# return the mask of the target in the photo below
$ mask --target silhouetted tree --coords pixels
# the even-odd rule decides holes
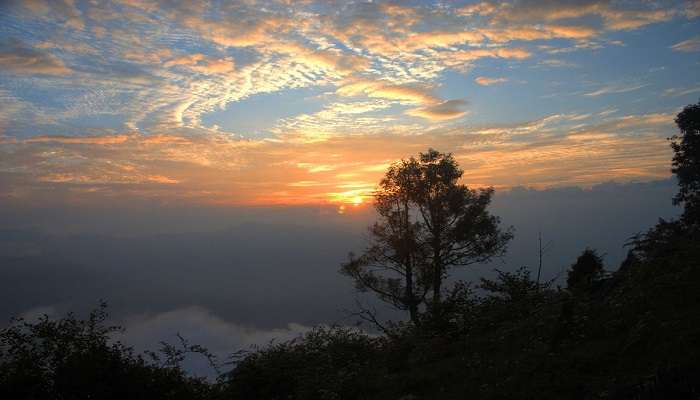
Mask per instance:
[[[508,301],[513,301],[530,298],[542,287],[547,288],[549,284],[541,285],[531,278],[529,269],[522,267],[513,272],[506,272],[496,269],[498,276],[496,280],[481,278],[479,288],[495,296],[499,296]]]
[[[626,273],[632,268],[636,265],[640,263],[640,257],[636,254],[634,250],[630,249],[627,254],[625,258],[620,265],[616,273],[617,274],[621,274]]]
[[[593,283],[601,278],[604,271],[602,257],[598,255],[597,250],[586,248],[571,267],[568,273],[567,283],[568,289],[574,289],[589,288]]]
[[[359,258],[351,254],[349,261],[342,266],[342,272],[352,277],[360,290],[368,290],[377,294],[379,298],[409,312],[411,320],[415,322],[420,305],[426,303],[429,295],[433,305],[439,305],[443,282],[449,268],[490,261],[495,256],[502,255],[512,235],[510,231],[502,232],[499,228],[499,219],[489,214],[487,208],[494,192],[492,188],[477,190],[472,190],[458,182],[463,173],[452,156],[429,149],[428,153],[421,153],[419,159],[412,158],[400,161],[389,168],[376,194],[375,207],[379,215],[379,220],[370,230],[370,246]]]
[[[386,383],[383,379],[385,375],[383,365],[378,363],[383,339],[370,337],[357,330],[337,327],[317,327],[302,336],[290,341],[272,344],[248,353],[226,377],[222,390],[224,399],[359,399],[368,398],[382,388]]]
[[[375,208],[380,219],[370,229],[370,244],[365,253],[356,258],[351,252],[349,261],[341,266],[341,271],[354,279],[359,290],[374,292],[381,299],[402,310],[408,310],[411,321],[416,321],[420,304],[424,302],[427,292],[428,282],[423,265],[425,261],[424,248],[417,240],[422,227],[412,216],[413,201],[419,176],[417,162],[413,159],[401,161],[391,166],[380,183],[379,189],[375,195]]]
[[[700,101],[699,103],[686,106],[676,117],[675,121],[682,134],[671,137],[674,154],[672,165],[672,172],[678,177],[679,191],[674,198],[674,204],[684,204],[684,212],[682,220],[690,229],[697,229],[700,224]]]
[[[458,182],[463,174],[456,161],[451,154],[442,153],[430,148],[427,153],[421,153],[418,165],[419,177],[413,199],[421,217],[420,224],[424,229],[419,241],[428,248],[426,263],[430,269],[429,274],[432,278],[432,305],[438,305],[441,297],[441,286],[449,268],[487,262],[505,252],[507,243],[512,237],[511,229],[503,233],[499,228],[499,218],[491,215],[487,210],[494,192],[493,188],[473,190]]]
[[[113,340],[113,334],[122,331],[120,327],[105,325],[107,314],[104,303],[101,308],[92,312],[86,321],[69,314],[63,318],[54,320],[45,315],[36,322],[28,322],[22,319],[16,319],[7,327],[0,330],[0,398],[7,399],[196,399],[210,398],[210,386],[204,379],[188,377],[180,363],[188,349],[182,350],[166,344],[162,352],[163,358],[157,353],[149,353],[145,356],[134,354],[133,349]]]

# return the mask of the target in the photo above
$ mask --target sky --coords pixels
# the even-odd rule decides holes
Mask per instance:
[[[5,201],[88,203],[149,198],[171,202],[242,205],[297,204],[350,204],[366,201],[389,163],[431,148],[453,153],[465,171],[464,182],[471,186],[524,187],[589,186],[606,181],[634,181],[667,178],[670,152],[666,138],[674,133],[673,118],[681,107],[699,98],[700,2],[607,1],[423,2],[285,1],[197,2],[31,0],[1,3],[0,30],[0,195]]]
[[[178,332],[219,352],[298,334],[319,323],[345,323],[356,298],[352,283],[337,273],[348,252],[363,249],[367,226],[373,222],[372,194],[389,164],[431,148],[452,153],[464,171],[462,182],[473,188],[491,186],[497,189],[491,211],[516,232],[505,258],[458,274],[455,278],[475,279],[493,270],[537,265],[537,234],[549,244],[542,275],[556,281],[587,245],[600,250],[610,271],[624,258],[628,237],[680,212],[670,201],[677,189],[670,170],[671,151],[667,138],[677,133],[674,115],[700,97],[700,1],[549,1],[473,2],[257,1],[221,2],[123,0],[111,2],[70,0],[0,1],[0,322],[11,316],[86,310],[107,299],[115,319],[128,327],[129,343],[150,347]]]

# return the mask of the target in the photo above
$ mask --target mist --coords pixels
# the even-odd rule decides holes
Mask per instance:
[[[5,324],[13,316],[60,315],[68,310],[86,312],[105,299],[115,322],[128,327],[126,341],[140,348],[153,348],[162,340],[173,340],[178,332],[222,354],[277,339],[291,338],[317,324],[351,325],[356,322],[350,315],[357,301],[372,301],[356,293],[351,281],[337,272],[350,251],[361,252],[366,240],[366,230],[375,218],[371,206],[348,207],[342,215],[335,206],[283,207],[172,206],[153,204],[112,205],[108,207],[70,207],[23,208],[14,204],[0,210],[0,276],[5,290],[0,291],[0,317]],[[595,248],[603,255],[607,270],[616,270],[627,251],[624,245],[630,237],[653,226],[659,218],[674,218],[680,211],[670,203],[677,186],[672,179],[637,183],[606,183],[586,189],[566,187],[543,190],[520,188],[497,192],[490,210],[501,219],[502,227],[512,226],[516,232],[506,255],[486,265],[454,270],[451,279],[477,280],[480,276],[491,276],[494,268],[508,271],[524,265],[536,271],[538,263],[538,236],[540,232],[547,249],[543,258],[542,278],[562,284],[566,270],[585,247]],[[381,307],[382,318],[405,319],[403,314]]]

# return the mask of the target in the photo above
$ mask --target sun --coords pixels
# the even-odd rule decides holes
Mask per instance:
[[[342,205],[357,207],[363,206],[369,202],[371,198],[371,194],[368,194],[366,190],[350,190],[350,191],[334,193],[327,193],[328,198],[330,203],[336,203]]]

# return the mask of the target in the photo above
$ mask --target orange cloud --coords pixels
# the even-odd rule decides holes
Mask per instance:
[[[432,129],[417,127],[412,131],[387,135],[377,135],[373,132],[357,135],[333,136],[324,141],[309,143],[257,142],[234,140],[225,136],[181,138],[166,133],[149,137],[134,135],[112,140],[114,145],[104,146],[108,142],[89,138],[67,140],[82,146],[68,146],[60,137],[9,144],[0,160],[0,169],[11,168],[23,178],[12,185],[17,196],[30,196],[34,199],[51,199],[62,185],[79,185],[82,189],[74,194],[84,200],[94,196],[118,196],[129,198],[161,196],[177,201],[240,204],[300,204],[336,202],[350,204],[367,199],[390,163],[433,147],[453,153],[465,170],[463,181],[471,186],[490,185],[503,188],[521,185],[544,187],[563,185],[589,185],[612,179],[646,179],[667,177],[670,151],[666,138],[672,130],[672,113],[651,113],[624,116],[603,123],[576,128],[573,124],[580,123],[581,115],[552,115],[539,120],[504,126],[463,127]],[[52,183],[43,193],[41,182]]]
[[[313,50],[294,42],[285,41],[281,41],[267,46],[265,51],[269,51],[286,54],[291,57],[291,59],[305,64],[346,74],[358,71],[365,68],[369,65],[369,61],[364,57],[353,54],[348,54],[336,49]]]
[[[507,82],[508,80],[507,78],[497,77],[486,77],[480,76],[476,78],[475,77],[475,82],[480,85],[487,86]]]
[[[163,134],[157,134],[155,135],[150,135],[140,140],[141,143],[146,144],[169,144],[188,145],[192,144],[192,141],[186,138],[180,136],[176,136]]]
[[[231,47],[247,47],[259,45],[272,41],[275,35],[287,31],[294,26],[294,22],[286,18],[269,15],[261,15],[251,20],[239,20],[234,23],[227,20],[218,20],[206,19],[194,14],[181,15],[183,25],[188,28],[200,34],[204,38],[220,45]]]
[[[407,114],[432,120],[441,120],[457,118],[467,114],[462,108],[467,103],[462,100],[448,100],[438,104],[430,106],[418,108],[407,111]]]
[[[125,142],[131,137],[127,135],[112,135],[90,136],[81,136],[45,135],[43,136],[35,136],[24,140],[25,143],[50,143],[73,144],[109,145],[116,144],[120,144]]]
[[[164,64],[165,67],[180,66],[187,66],[190,70],[206,74],[218,74],[232,72],[235,66],[235,63],[232,57],[227,57],[219,59],[210,58],[200,53],[195,53],[193,54],[185,55],[171,59]]]
[[[567,39],[580,39],[589,38],[597,35],[598,33],[595,29],[585,26],[546,25],[538,26],[540,27],[522,26],[516,25],[498,28],[490,28],[482,31],[485,36],[491,41],[498,43],[504,43],[521,40],[526,41],[544,40],[560,38]]]
[[[415,103],[431,104],[440,102],[439,99],[431,94],[429,89],[415,85],[396,85],[381,81],[375,81],[363,79],[352,80],[341,86],[335,92],[343,96],[355,96],[363,94],[369,97],[373,97]]]
[[[403,44],[405,48],[413,49],[439,47],[446,47],[463,44],[477,44],[482,43],[485,38],[483,34],[477,31],[458,31],[456,32],[424,32],[412,34],[408,36]]]
[[[353,96],[364,95],[374,98],[380,98],[395,101],[425,105],[422,107],[416,108],[406,111],[408,115],[419,117],[432,120],[441,120],[457,118],[465,114],[462,108],[466,103],[462,100],[442,100],[432,94],[429,88],[413,85],[396,85],[380,81],[362,80],[355,79],[348,82],[337,89],[336,93],[343,96]]]
[[[60,75],[70,74],[71,70],[66,67],[62,60],[52,54],[34,49],[17,40],[0,42],[0,67],[16,74],[37,74]]]
[[[641,4],[634,7],[623,8],[618,6],[614,3],[606,0],[595,0],[583,3],[575,2],[557,2],[537,1],[521,3],[501,3],[493,13],[496,22],[518,23],[523,24],[547,21],[555,21],[576,19],[588,16],[597,16],[603,19],[605,30],[624,30],[635,29],[653,23],[666,21],[672,18],[676,11],[672,9],[656,8],[654,4],[650,3],[651,7]]]

